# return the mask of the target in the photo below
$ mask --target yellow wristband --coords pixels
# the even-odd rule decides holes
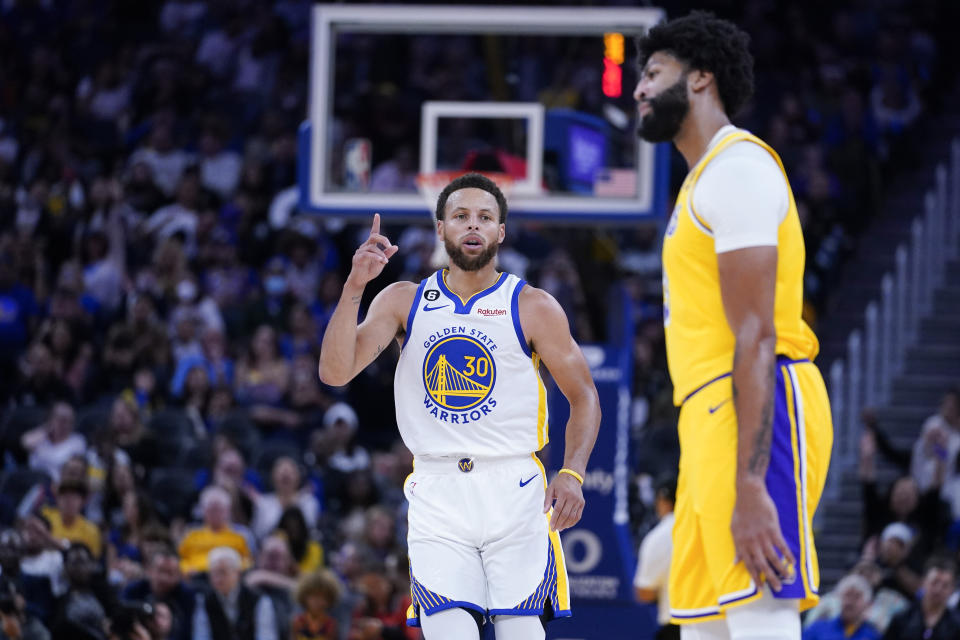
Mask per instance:
[[[582,485],[584,481],[583,477],[578,473],[570,469],[566,468],[563,468],[559,470],[558,474],[567,474],[573,477]]]

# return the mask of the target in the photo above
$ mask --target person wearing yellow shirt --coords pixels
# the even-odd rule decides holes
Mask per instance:
[[[102,542],[100,530],[95,524],[82,515],[88,493],[88,487],[84,482],[70,481],[64,481],[56,489],[56,508],[47,507],[43,508],[42,513],[50,523],[51,529],[51,536],[55,539],[84,543],[98,560],[102,556]]]
[[[208,555],[210,551],[219,547],[228,547],[235,550],[240,556],[244,568],[249,567],[251,562],[251,553],[244,536],[232,528],[229,517],[231,505],[230,495],[219,486],[210,486],[201,493],[200,502],[203,515],[203,526],[188,532],[180,543],[179,550],[182,571],[189,575],[208,571]]]

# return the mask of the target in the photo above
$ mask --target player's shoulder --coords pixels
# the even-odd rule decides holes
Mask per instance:
[[[384,288],[377,296],[376,302],[389,308],[391,314],[397,318],[404,318],[408,312],[414,301],[419,284],[411,281],[397,281]]]
[[[535,317],[547,319],[554,315],[558,314],[565,315],[559,303],[551,294],[544,290],[528,284],[523,287],[518,297],[518,302],[519,310],[522,315],[529,315]]]
[[[388,285],[376,296],[389,303],[411,303],[420,284],[410,281],[398,281]]]
[[[757,163],[761,165],[766,165],[774,169],[779,169],[779,165],[769,149],[768,145],[759,138],[750,134],[751,137],[741,139],[734,142],[719,151],[708,167],[716,168],[725,165],[736,165]]]

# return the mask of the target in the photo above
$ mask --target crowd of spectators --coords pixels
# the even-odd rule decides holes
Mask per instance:
[[[960,592],[957,587],[960,520],[955,510],[958,481],[957,454],[960,449],[960,387],[946,392],[937,411],[925,421],[911,450],[900,450],[870,409],[864,412],[859,455],[859,475],[864,506],[858,559],[849,573],[806,618],[805,640],[827,640],[832,638],[885,639],[955,638],[960,634]],[[878,486],[881,457],[894,470],[893,481],[884,490]]]
[[[297,127],[307,111],[310,1],[174,0],[147,3],[116,0],[11,0],[0,5],[0,423],[0,612],[7,637],[172,638],[417,638],[403,623],[409,598],[402,485],[412,456],[397,439],[393,413],[391,353],[343,389],[324,387],[316,376],[317,351],[356,243],[358,227],[299,214],[295,207]],[[784,155],[808,232],[810,299],[817,304],[848,246],[876,208],[879,179],[909,158],[909,127],[938,97],[943,41],[935,13],[891,5],[878,19],[864,1],[821,13],[820,3],[791,3],[787,10],[753,0],[716,5],[751,31],[758,67],[757,99],[742,121],[764,136]],[[615,294],[626,292],[636,319],[634,423],[642,451],[636,468],[648,481],[670,466],[675,424],[663,351],[656,228],[576,231],[513,224],[500,261],[560,300],[580,341],[604,340]],[[420,39],[407,67],[391,67],[397,59],[368,50],[368,65],[337,69],[357,76],[337,107],[363,114],[396,141],[406,136],[403,83],[413,83],[424,96],[478,99],[498,95],[482,57],[455,37]],[[512,61],[509,99],[538,99],[601,115],[599,55],[584,47],[559,64],[548,48],[527,47]],[[386,229],[404,249],[381,280],[423,277],[432,237],[416,226]],[[376,143],[374,172],[381,184],[395,184],[416,162],[404,145]],[[651,490],[638,492],[638,532],[653,495]],[[663,2],[673,14],[687,10],[678,3]],[[632,114],[628,91],[620,107]]]

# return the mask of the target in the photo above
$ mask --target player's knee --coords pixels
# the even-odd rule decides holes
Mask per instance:
[[[462,638],[466,640],[479,640],[483,621],[483,615],[476,611],[462,608],[452,608],[429,615],[421,615],[421,627],[426,640],[444,640],[450,638]]]
[[[535,616],[498,615],[494,617],[494,623],[497,640],[541,640],[545,638],[545,630],[539,617]]]
[[[680,636],[681,640],[730,640],[730,637],[726,621],[722,619],[718,619],[700,623],[681,625]]]
[[[798,601],[794,599],[777,599],[767,590],[759,600],[727,610],[726,615],[731,640],[801,640],[801,634]]]

